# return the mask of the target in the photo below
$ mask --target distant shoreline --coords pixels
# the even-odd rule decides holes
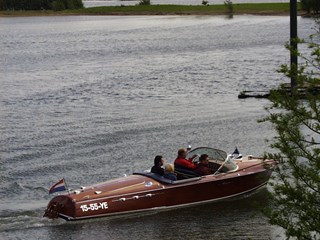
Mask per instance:
[[[229,13],[225,5],[211,5],[207,6],[199,5],[169,5],[129,6],[109,6],[85,8],[73,10],[56,11],[51,11],[47,10],[43,11],[0,11],[0,17],[10,17],[55,16],[75,16],[84,15],[107,16],[124,16],[159,15],[241,15],[245,14],[254,15],[279,16],[288,16],[290,13],[290,8],[289,3],[253,3],[247,4],[233,4],[233,13]],[[302,15],[305,13],[298,9],[298,15]]]

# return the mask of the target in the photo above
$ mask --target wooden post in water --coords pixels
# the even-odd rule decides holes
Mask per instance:
[[[291,80],[291,94],[293,94],[293,91],[297,84],[296,80],[297,76],[298,59],[297,52],[298,49],[297,44],[297,40],[298,36],[297,31],[297,0],[290,0],[290,43],[291,51],[290,64],[291,62],[290,68],[292,73]]]

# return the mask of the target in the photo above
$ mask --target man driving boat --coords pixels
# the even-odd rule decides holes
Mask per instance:
[[[195,155],[188,159],[186,159],[188,153],[187,153],[186,149],[182,148],[178,150],[178,155],[175,161],[174,162],[175,167],[179,167],[186,168],[192,170],[194,170],[196,168],[196,164],[192,162],[195,157],[197,157],[197,155]]]

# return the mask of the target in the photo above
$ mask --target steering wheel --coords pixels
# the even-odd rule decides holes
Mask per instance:
[[[192,162],[198,162],[199,160],[199,155],[197,154],[195,158],[193,158]]]

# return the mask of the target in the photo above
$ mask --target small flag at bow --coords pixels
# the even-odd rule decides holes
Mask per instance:
[[[242,155],[239,151],[237,147],[236,148],[233,153],[234,154],[232,154],[235,159],[239,159],[242,158]]]
[[[237,146],[235,150],[234,149],[233,155],[239,155],[239,152]]]
[[[65,191],[67,190],[65,182],[65,179],[64,178],[62,179],[57,183],[50,188],[49,193],[50,194],[61,191]]]

